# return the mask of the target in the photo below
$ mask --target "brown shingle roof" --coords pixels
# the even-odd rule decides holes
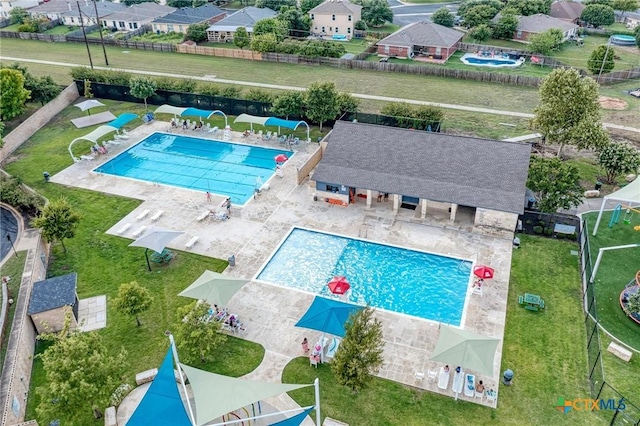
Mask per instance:
[[[410,47],[416,45],[420,46],[451,47],[461,40],[464,35],[462,32],[429,22],[417,22],[405,26],[377,43],[379,45],[406,46]]]
[[[551,5],[550,13],[549,15],[554,18],[572,21],[580,17],[585,6],[581,3],[570,1],[557,1]]]

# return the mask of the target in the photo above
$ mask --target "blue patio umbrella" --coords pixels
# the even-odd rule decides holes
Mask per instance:
[[[320,331],[323,333],[322,342],[325,332],[342,338],[345,334],[345,330],[344,326],[350,315],[363,309],[365,307],[339,301],[316,296],[311,305],[300,320],[294,326]]]

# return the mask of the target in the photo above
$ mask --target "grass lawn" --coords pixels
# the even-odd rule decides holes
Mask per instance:
[[[580,185],[586,190],[594,189],[595,183],[597,181],[605,174],[594,159],[586,158],[573,158],[575,159],[567,160],[567,162],[577,167],[579,171],[580,181]],[[602,196],[613,193],[617,185],[613,185],[605,183],[604,182],[600,191]],[[624,176],[620,176],[617,180],[618,183],[624,183]]]
[[[396,31],[400,28],[400,25],[395,24],[391,23],[387,23],[379,27],[370,27],[367,31],[374,33],[392,33]]]
[[[626,32],[633,31],[628,28],[627,28],[625,24],[618,22],[615,23],[604,27],[604,28],[609,31],[614,32]]]
[[[67,149],[69,141],[81,134],[87,133],[87,129],[75,129],[68,119],[79,115],[75,108],[69,107],[38,132],[14,154],[16,160],[6,165],[5,170],[50,199],[65,197],[83,217],[75,237],[65,241],[68,251],[64,252],[60,244],[54,244],[51,253],[48,276],[56,276],[73,271],[78,273],[78,296],[82,298],[106,294],[109,301],[116,295],[119,285],[125,282],[135,281],[151,290],[154,298],[151,310],[141,315],[142,327],[137,327],[134,320],[115,311],[112,304],[107,304],[108,327],[99,331],[108,347],[114,351],[123,346],[129,352],[124,381],[133,382],[136,373],[158,366],[169,345],[163,331],[172,329],[176,321],[175,314],[177,308],[192,300],[175,296],[193,281],[205,270],[222,271],[227,265],[226,261],[180,252],[170,264],[162,266],[154,265],[152,273],[147,271],[144,250],[128,247],[130,240],[105,234],[105,231],[140,204],[139,200],[127,199],[43,182],[42,171],[46,170],[53,174],[72,164]],[[217,349],[209,363],[196,366],[224,374],[243,375],[253,370],[262,361],[264,349],[259,345],[230,337],[223,347]],[[77,425],[91,424],[91,413],[88,409],[86,413],[60,413],[62,424]],[[140,105],[106,101],[108,109],[117,115],[125,111],[140,113],[144,108]],[[36,362],[32,382],[33,389],[43,382],[44,377],[40,365]],[[28,403],[29,414],[33,417],[38,395],[32,391]],[[48,419],[38,419],[41,424],[48,424]]]
[[[146,71],[177,73],[186,76],[200,76],[214,73],[218,78],[290,86],[307,87],[314,81],[333,81],[340,90],[349,92],[447,103],[455,99],[458,104],[523,112],[530,112],[539,100],[536,88],[520,87],[426,76],[373,72],[316,66],[308,66],[303,68],[299,65],[274,63],[173,53],[135,50],[123,50],[113,47],[106,47],[111,66],[124,69],[131,68]],[[68,43],[44,43],[36,41],[7,39],[2,41],[2,55],[11,57],[40,59],[60,62],[62,57],[69,64],[88,64],[86,48],[82,44]],[[102,58],[101,46],[90,46],[94,58]],[[51,65],[42,68],[33,66],[33,72],[53,73]],[[181,63],[179,72],[174,66],[177,62]],[[96,65],[103,65],[101,59],[96,59]],[[30,70],[32,65],[24,63]]]
[[[8,289],[8,298],[17,301],[26,257],[26,251],[21,251],[16,255],[12,255],[8,261],[3,265],[1,275],[10,277],[7,287]],[[5,334],[3,339],[0,343],[0,365],[4,365],[4,359],[7,347],[9,334],[15,311],[16,304],[14,303],[9,306],[6,322]],[[2,300],[2,297],[0,293],[0,304]]]
[[[559,51],[555,52],[552,57],[559,60],[565,64],[582,69],[587,70],[587,63],[591,54],[599,45],[607,45],[608,37],[602,37],[594,35],[588,35],[584,37],[584,46],[579,46],[574,43],[565,42],[562,46]],[[630,49],[616,46],[612,46],[618,59],[615,60],[615,64],[614,71],[624,70],[634,67],[640,66],[640,56],[637,48]]]
[[[617,338],[640,351],[640,326],[627,317],[622,310],[619,303],[619,295],[622,290],[635,276],[640,267],[640,247],[605,252],[595,278],[594,291],[596,300],[598,320],[603,327]],[[600,223],[596,237],[591,235],[597,218],[597,212],[585,215],[590,231],[589,240],[592,259],[592,266],[594,266],[600,248],[637,243],[640,241],[640,232],[633,230],[633,226],[640,225],[640,213],[633,213],[630,224],[623,223],[624,213],[623,209],[618,223],[609,228],[608,227],[612,212],[605,212]]]
[[[309,383],[316,377],[320,377],[322,414],[355,425],[363,424],[365,418],[368,425],[387,425],[391,424],[418,425],[430,424],[445,425],[477,424],[482,425],[515,425],[528,424],[551,425],[589,425],[602,424],[598,416],[589,412],[573,412],[568,415],[560,414],[554,407],[559,397],[572,398],[589,398],[586,356],[584,321],[581,306],[581,293],[577,258],[569,253],[577,248],[576,243],[521,235],[521,248],[514,251],[512,264],[502,364],[502,370],[509,368],[515,372],[513,386],[500,386],[497,410],[415,389],[382,379],[375,379],[369,388],[354,395],[336,382],[327,364],[320,365],[317,370],[310,368],[306,358],[298,358],[289,363],[283,374],[283,382],[296,383]],[[543,297],[547,307],[544,312],[529,312],[517,304],[518,295],[527,291],[533,291]],[[313,390],[306,388],[289,393],[302,406],[313,405]]]
[[[18,27],[22,24],[13,24],[2,28],[2,31],[13,32],[18,32]]]
[[[131,38],[130,40],[135,41],[149,42],[174,44],[181,43],[184,39],[184,34],[178,33],[157,34],[153,32],[147,32],[147,33],[137,36]]]
[[[67,34],[74,31],[78,30],[80,28],[73,27],[69,28],[68,26],[64,25],[57,25],[52,28],[45,31],[44,33],[47,34]]]

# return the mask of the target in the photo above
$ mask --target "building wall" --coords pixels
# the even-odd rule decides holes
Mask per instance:
[[[528,32],[524,31],[515,31],[513,39],[516,40],[523,41],[527,41],[530,36],[537,33]],[[564,32],[563,35],[563,40],[567,40],[569,37],[577,35],[577,27]]]
[[[45,332],[57,332],[62,330],[64,326],[65,314],[67,307],[58,308],[32,315],[31,318],[37,330],[38,334]],[[77,320],[72,316],[70,328],[73,329],[77,328]]]
[[[173,32],[186,34],[189,26],[194,24],[172,24],[162,23],[153,23],[152,28],[153,32],[157,32],[164,33]],[[227,14],[221,14],[217,16],[210,19],[201,21],[198,24],[206,23],[213,24],[223,19]]]
[[[310,156],[306,163],[299,167],[297,171],[297,184],[300,185],[311,173],[315,168],[322,158],[323,151],[320,145],[315,152]]]
[[[16,0],[8,1],[2,0],[4,1],[0,1],[0,16],[5,18],[9,18],[11,10],[15,8],[21,8],[25,9],[33,7],[38,6],[38,0]]]
[[[419,52],[414,52],[412,48],[388,45],[377,45],[377,51],[378,55],[392,56],[402,58],[408,58],[412,53],[416,54]],[[428,47],[422,48],[421,53],[425,55],[432,55],[435,59],[448,59],[451,55],[457,51],[457,47],[455,46],[449,48],[441,48],[439,53],[440,57],[438,58],[437,47]]]
[[[483,226],[506,230],[509,231],[514,232],[516,228],[518,218],[518,214],[497,211],[480,208],[477,208],[474,223],[475,226]]]
[[[233,42],[234,34],[235,36],[235,31],[207,31],[208,41],[213,42]],[[247,32],[250,37],[252,33],[247,27]]]
[[[312,17],[311,33],[316,34],[327,34],[325,35],[341,34],[346,35],[348,39],[352,39],[354,32],[354,28],[355,22],[361,20],[361,12],[349,15],[345,14],[315,14],[310,12],[310,17]]]
[[[625,23],[628,28],[635,28],[640,25],[640,19],[638,19],[630,17],[625,17]]]

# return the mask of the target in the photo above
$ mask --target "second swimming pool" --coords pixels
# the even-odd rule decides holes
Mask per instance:
[[[258,280],[332,297],[327,287],[328,280],[337,275],[344,275],[351,285],[349,302],[368,304],[374,307],[458,326],[461,324],[466,296],[471,274],[471,261],[365,241],[298,228],[294,228],[257,276]]]
[[[256,188],[273,176],[276,164],[274,159],[277,154],[284,154],[291,158],[292,151],[268,148],[165,133],[154,133],[108,162],[95,169],[96,172],[165,184],[231,197],[232,203],[243,204],[253,195]]]

